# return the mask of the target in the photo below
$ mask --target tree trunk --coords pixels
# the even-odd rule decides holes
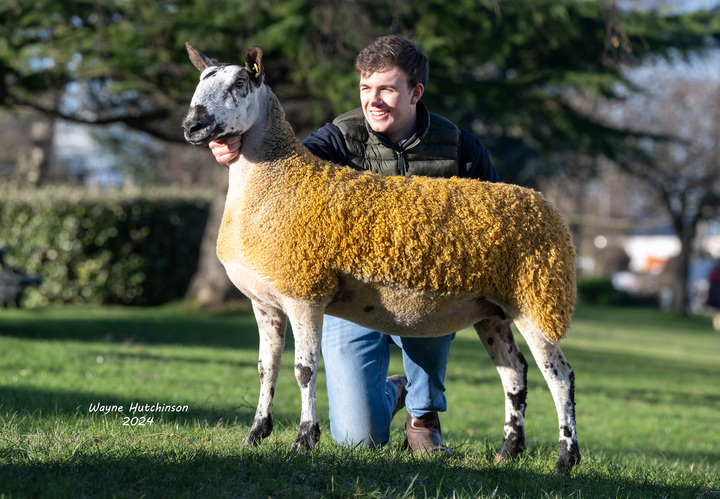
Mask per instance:
[[[673,299],[672,308],[673,312],[684,316],[688,315],[688,286],[689,264],[689,253],[684,244],[681,247],[681,252],[678,258],[678,263],[676,271],[676,275],[672,286],[673,292]]]
[[[55,130],[55,122],[53,118],[43,115],[37,114],[31,126],[29,135],[31,143],[29,151],[18,158],[15,175],[20,184],[33,187],[37,187],[44,183],[48,176],[48,172]]]
[[[206,306],[218,305],[232,298],[238,298],[242,296],[229,279],[223,266],[216,255],[216,243],[223,213],[228,185],[228,171],[224,168],[216,167],[213,176],[214,183],[217,190],[209,211],[208,219],[201,244],[197,271],[191,280],[186,296],[199,301],[201,305]]]
[[[690,262],[693,249],[693,245],[696,235],[697,219],[683,223],[682,219],[677,219],[675,224],[678,236],[680,240],[680,254],[678,258],[675,280],[673,284],[673,311],[680,315],[686,316],[690,314]]]

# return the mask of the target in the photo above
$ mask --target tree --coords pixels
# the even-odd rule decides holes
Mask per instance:
[[[648,161],[631,161],[626,165],[630,173],[652,188],[669,217],[681,244],[673,291],[673,311],[684,315],[689,312],[690,302],[688,283],[690,272],[690,262],[699,222],[719,216],[720,203],[720,83],[716,70],[720,54],[716,53],[707,61],[696,60],[691,64],[680,65],[683,71],[668,72],[666,65],[660,64],[637,75],[637,81],[646,86],[646,92],[634,96],[617,115],[628,126],[642,132],[651,129],[662,133],[667,139],[645,137],[638,141],[637,146],[646,153]]]
[[[463,0],[396,0],[390,9],[383,0],[344,2],[297,0],[278,1],[176,0],[155,3],[93,1],[37,0],[33,3],[9,0],[0,4],[0,106],[29,106],[51,116],[91,123],[120,122],[166,140],[182,141],[179,125],[198,77],[183,52],[187,40],[220,60],[239,62],[246,46],[257,42],[264,47],[267,79],[283,103],[290,121],[300,134],[357,105],[356,78],[351,68],[354,55],[376,36],[391,32],[404,34],[420,42],[431,63],[431,80],[424,99],[435,109],[478,134],[490,150],[504,180],[530,185],[538,174],[553,168],[572,168],[568,156],[601,154],[625,163],[634,149],[625,139],[629,131],[606,125],[574,106],[566,97],[570,90],[615,99],[617,82],[625,82],[621,65],[654,54],[683,53],[706,46],[708,35],[718,33],[717,20],[709,11],[678,15],[623,11],[613,2],[539,0],[535,1]]]
[[[605,127],[567,104],[562,95],[570,87],[615,98],[614,84],[624,80],[621,65],[629,60],[641,61],[648,54],[683,53],[706,46],[708,34],[719,32],[717,19],[709,12],[664,16],[654,12],[624,12],[612,2],[462,0],[458,2],[397,0],[390,10],[379,0],[344,2],[297,0],[278,2],[248,0],[239,4],[228,0],[195,0],[156,2],[116,2],[81,0],[8,0],[0,5],[0,106],[29,106],[51,116],[93,124],[119,122],[169,141],[183,141],[179,125],[196,82],[196,73],[187,60],[183,44],[187,40],[221,60],[240,61],[247,45],[261,43],[267,62],[268,80],[289,111],[291,121],[300,129],[312,128],[357,103],[352,62],[356,53],[376,36],[390,32],[404,33],[420,42],[432,63],[431,83],[425,99],[465,127],[477,123],[502,158],[522,148],[524,153],[575,150],[580,146],[612,156],[624,132]]]

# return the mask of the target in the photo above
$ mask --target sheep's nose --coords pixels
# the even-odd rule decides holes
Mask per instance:
[[[185,118],[182,123],[182,126],[186,134],[191,135],[205,127],[203,123],[199,121],[193,119]]]
[[[210,136],[215,128],[215,121],[212,115],[211,116],[203,106],[197,106],[190,109],[187,115],[182,122],[182,127],[184,131],[185,139],[189,142],[196,145],[203,145],[210,140]]]
[[[182,126],[185,132],[190,133],[196,132],[206,126],[205,123],[207,116],[208,116],[206,112],[203,112],[196,107],[192,107],[189,111],[185,118],[184,118],[182,122]]]

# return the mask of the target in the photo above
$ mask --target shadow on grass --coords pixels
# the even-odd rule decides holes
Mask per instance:
[[[32,416],[30,420],[36,420],[36,416],[59,418],[94,418],[98,417],[115,418],[120,426],[123,416],[131,417],[136,416],[154,417],[155,423],[184,424],[191,424],[196,421],[207,421],[210,425],[220,421],[238,421],[249,426],[252,421],[256,406],[255,401],[245,397],[232,401],[233,406],[226,401],[208,400],[200,404],[179,400],[160,400],[144,398],[127,398],[112,394],[103,395],[63,391],[0,386],[0,417],[8,417],[6,413],[14,413],[17,417]]]
[[[145,309],[129,307],[105,308],[76,308],[70,307],[35,310],[0,310],[0,336],[53,341],[103,342],[133,344],[174,344],[257,349],[258,335],[256,323],[252,312],[240,312],[233,314],[211,314],[184,310],[182,306],[171,306]]]
[[[534,471],[527,464],[494,465],[469,459],[417,459],[395,452],[357,452],[335,448],[303,454],[288,452],[285,446],[267,446],[251,450],[239,448],[230,454],[218,455],[204,447],[191,444],[183,447],[177,442],[160,451],[139,446],[123,450],[124,456],[116,456],[112,449],[103,449],[103,443],[94,443],[90,442],[71,455],[54,462],[34,463],[6,461],[0,470],[0,481],[3,491],[11,496],[36,497],[140,497],[452,497],[658,497],[697,497],[705,491],[700,487],[657,483],[660,479],[648,480],[646,476],[635,479],[615,475],[612,470],[603,472],[583,471],[576,477],[555,476]]]

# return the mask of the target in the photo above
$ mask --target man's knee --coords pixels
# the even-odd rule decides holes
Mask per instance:
[[[358,420],[357,424],[341,425],[335,425],[331,424],[331,434],[334,441],[339,445],[349,447],[373,448],[385,445],[389,439],[389,435],[387,429],[375,428],[371,425],[364,424]]]

